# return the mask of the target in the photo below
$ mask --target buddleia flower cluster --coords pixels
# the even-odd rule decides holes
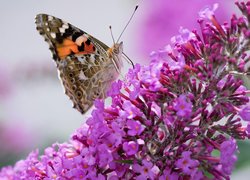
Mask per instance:
[[[12,167],[6,167],[1,170],[0,179],[107,179],[111,180],[124,179],[144,180],[149,179],[172,180],[183,179],[229,179],[237,159],[236,155],[238,151],[236,139],[244,140],[250,138],[250,117],[249,90],[243,85],[242,77],[248,76],[248,70],[250,41],[250,1],[235,3],[243,14],[240,18],[233,14],[230,23],[220,24],[216,19],[214,12],[217,7],[216,3],[212,8],[206,8],[199,13],[200,17],[198,21],[201,33],[181,28],[180,34],[172,38],[173,43],[158,51],[152,52],[150,56],[152,62],[147,66],[135,65],[135,69],[130,69],[125,80],[114,82],[109,90],[108,95],[112,102],[110,106],[105,106],[104,100],[96,100],[91,116],[72,136],[69,142],[61,144],[56,143],[46,149],[43,155],[39,155],[38,151],[34,151],[24,160],[19,161]]]

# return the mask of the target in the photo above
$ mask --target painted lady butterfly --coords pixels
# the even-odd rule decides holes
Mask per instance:
[[[75,108],[83,114],[92,106],[93,102],[96,98],[105,98],[106,92],[114,80],[116,80],[119,74],[122,64],[121,60],[123,52],[123,43],[114,43],[113,47],[110,48],[100,41],[85,32],[66,22],[58,18],[44,14],[38,14],[36,17],[36,21],[37,29],[39,32],[45,39],[48,43],[52,52],[62,83],[65,89],[65,92],[73,102],[73,107]]]

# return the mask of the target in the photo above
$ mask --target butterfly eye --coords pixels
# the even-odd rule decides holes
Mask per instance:
[[[116,54],[118,54],[119,53],[118,49],[115,49],[112,51]]]

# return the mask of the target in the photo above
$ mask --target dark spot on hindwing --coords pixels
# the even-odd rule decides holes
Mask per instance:
[[[67,75],[71,78],[75,77],[74,76],[74,74],[72,72]]]
[[[81,91],[79,90],[77,90],[76,93],[77,98],[80,99],[81,99],[83,95]]]
[[[76,85],[73,85],[72,88],[73,91],[76,91],[77,87]]]

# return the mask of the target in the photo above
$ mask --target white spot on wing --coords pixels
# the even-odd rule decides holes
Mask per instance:
[[[56,38],[56,34],[53,32],[50,33],[51,37],[55,39]]]
[[[62,25],[62,28],[67,29],[69,28],[69,25],[66,23]]]
[[[66,23],[64,23],[59,29],[60,33],[63,33],[61,34],[65,33],[65,30],[69,28],[69,25]]]
[[[95,55],[93,53],[92,55],[91,53],[90,58],[91,63],[94,63],[95,59]]]
[[[77,41],[75,41],[78,46],[81,46],[82,42],[86,41],[88,39],[84,36],[80,36],[75,40]]]
[[[53,17],[52,16],[48,16],[48,21],[52,21],[53,19]]]
[[[65,28],[61,27],[62,28],[59,28],[60,33],[65,33]]]
[[[86,59],[85,57],[78,57],[78,59],[77,57],[78,61],[82,63],[83,65],[85,63]]]
[[[87,80],[88,79],[83,72],[82,70],[79,75],[79,79],[82,80]]]

